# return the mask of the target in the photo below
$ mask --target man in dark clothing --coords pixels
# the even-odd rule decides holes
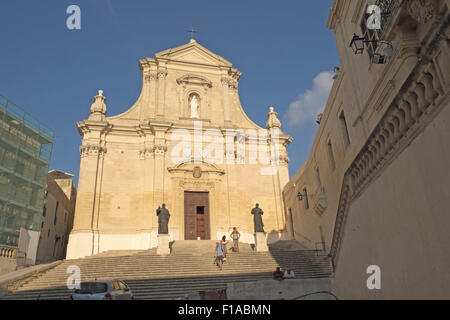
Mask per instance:
[[[166,208],[164,202],[162,205],[162,208],[158,207],[158,210],[157,208],[156,213],[158,217],[158,234],[168,234],[168,223],[170,218],[170,214],[168,210]]]
[[[284,275],[283,272],[282,272],[280,267],[277,267],[275,271],[273,273],[273,279],[277,280],[281,280],[280,281],[284,279]]]
[[[251,213],[254,217],[254,224],[255,232],[264,232],[264,225],[262,221],[263,210],[260,208],[258,203],[256,203],[255,208],[254,207],[251,211]]]

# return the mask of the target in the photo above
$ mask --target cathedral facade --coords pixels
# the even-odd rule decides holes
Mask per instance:
[[[286,218],[282,196],[283,187],[289,180],[287,146],[293,139],[281,131],[281,124],[273,107],[269,107],[266,128],[262,128],[250,120],[241,106],[238,93],[238,83],[241,73],[231,63],[202,46],[192,39],[188,44],[157,53],[154,57],[140,60],[139,65],[142,72],[142,91],[136,103],[123,114],[106,117],[106,99],[101,89],[91,107],[89,119],[76,123],[82,139],[78,192],[73,229],[70,235],[67,253],[67,259],[87,256],[109,250],[141,250],[157,246],[158,222],[155,210],[164,203],[170,212],[169,233],[171,241],[218,239],[231,233],[233,227],[237,227],[241,234],[241,242],[254,243],[253,217],[250,212],[257,202],[264,211],[263,220],[268,243],[286,238]]]

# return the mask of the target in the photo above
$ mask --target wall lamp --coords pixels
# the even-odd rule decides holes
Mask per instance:
[[[358,54],[362,54],[364,51],[364,43],[368,43],[385,44],[386,46],[385,51],[386,55],[384,55],[377,53],[373,54],[372,61],[374,63],[378,64],[382,64],[386,63],[386,56],[392,56],[393,50],[393,46],[391,42],[380,40],[375,39],[371,40],[367,40],[363,37],[359,36],[355,33],[350,43],[350,47],[351,47],[355,55]]]

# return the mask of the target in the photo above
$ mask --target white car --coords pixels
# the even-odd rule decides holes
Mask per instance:
[[[70,296],[70,300],[133,300],[134,298],[132,292],[124,282],[119,280],[95,280],[97,281],[82,282],[79,289],[75,289],[74,293]]]

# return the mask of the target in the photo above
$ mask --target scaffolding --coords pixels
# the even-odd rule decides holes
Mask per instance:
[[[54,131],[46,127],[36,119],[7,99],[0,95],[0,244],[18,247],[20,229],[24,228],[28,230],[39,231],[42,217],[47,177],[54,139]]]

